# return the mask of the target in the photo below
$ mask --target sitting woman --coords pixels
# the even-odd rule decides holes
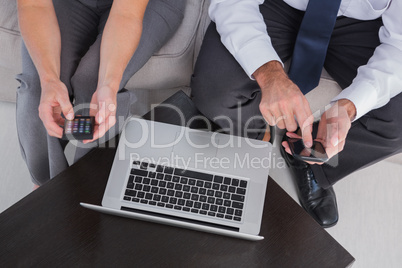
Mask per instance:
[[[21,84],[17,91],[17,126],[22,155],[28,167],[34,183],[38,186],[43,184],[68,167],[64,151],[68,141],[62,140],[64,118],[72,119],[77,115],[95,115],[95,129],[93,139],[75,143],[76,147],[75,161],[88,152],[90,148],[99,143],[99,138],[106,140],[117,134],[122,123],[129,114],[131,105],[137,100],[134,93],[124,89],[127,82],[174,33],[182,21],[186,0],[181,0],[18,0],[19,23],[23,40],[22,52],[23,70],[17,77]]]

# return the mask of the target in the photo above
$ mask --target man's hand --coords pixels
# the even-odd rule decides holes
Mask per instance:
[[[351,123],[356,115],[356,109],[353,103],[346,99],[342,99],[337,101],[333,106],[322,115],[318,128],[317,136],[317,140],[321,142],[324,146],[326,150],[328,157],[330,158],[342,151],[344,147],[346,138],[349,131],[351,127]]]
[[[61,138],[63,134],[63,129],[59,126],[64,124],[64,120],[61,115],[62,112],[66,119],[70,120],[74,118],[74,113],[72,105],[69,98],[68,91],[65,85],[59,80],[54,80],[50,81],[42,81],[41,84],[42,90],[40,103],[39,108],[39,115],[49,135],[56,137]]]
[[[308,101],[300,90],[288,77],[279,62],[275,61],[271,61],[262,66],[253,74],[261,88],[262,95],[260,105],[260,110],[264,118],[269,125],[273,126],[277,125],[280,129],[286,129],[290,132],[297,130],[297,122],[302,130],[302,134],[304,143],[307,147],[312,147],[312,141],[311,129],[314,119]]]
[[[100,138],[104,136],[107,131],[116,124],[116,112],[117,106],[116,95],[116,91],[106,86],[104,86],[97,89],[93,95],[90,106],[90,115],[95,117],[95,125],[93,139],[84,141],[84,143],[88,143]]]
[[[356,115],[356,109],[353,103],[346,99],[342,99],[337,101],[334,105],[323,114],[319,123],[318,128],[317,136],[316,140],[322,143],[326,150],[326,152],[329,158],[334,156],[343,150],[345,143],[346,138],[349,131],[351,127],[351,123]],[[281,144],[284,146],[287,153],[292,154],[286,141]],[[292,138],[300,138],[297,134],[293,133],[287,133],[288,136]],[[318,164],[316,163],[309,163],[312,164]]]

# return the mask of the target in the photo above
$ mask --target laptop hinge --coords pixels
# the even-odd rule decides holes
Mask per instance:
[[[195,224],[202,225],[215,228],[218,228],[231,231],[239,232],[239,228],[224,225],[206,222],[197,220],[180,217],[176,216],[168,215],[160,213],[148,211],[132,208],[121,206],[121,210],[125,211],[138,213],[146,215],[154,216],[179,221]]]

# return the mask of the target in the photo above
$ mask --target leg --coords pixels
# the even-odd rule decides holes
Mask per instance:
[[[22,74],[18,75],[17,79],[21,81],[21,85],[17,91],[17,129],[23,158],[26,162],[34,183],[40,185],[44,183],[56,175],[68,166],[64,154],[65,142],[53,137],[48,136],[42,122],[39,117],[38,113],[41,91],[40,81],[34,65],[24,45],[22,49],[23,69]],[[95,25],[94,20],[93,12],[85,9],[78,1],[74,1],[56,0],[54,4],[60,27],[62,41],[63,45],[61,55],[61,79],[66,85],[72,97],[70,78],[76,67],[80,57],[87,49],[86,44],[91,43],[94,36],[91,31],[91,26]],[[85,26],[78,23],[85,22]]]
[[[343,17],[339,17],[336,22],[332,36],[329,44],[324,66],[328,72],[341,87],[343,89],[350,85],[357,74],[357,70],[360,66],[365,65],[373,54],[375,49],[380,43],[379,37],[378,35],[379,29],[382,25],[382,20],[380,19],[369,21],[361,21],[354,19]]]
[[[235,135],[246,136],[261,139],[265,132],[266,124],[259,110],[259,105],[261,97],[260,89],[257,83],[249,78],[241,67],[220,41],[220,37],[216,30],[215,24],[211,23],[204,38],[203,44],[198,58],[191,84],[193,99],[199,110],[209,118],[216,122],[221,128]],[[267,1],[259,7],[263,16],[274,47],[283,61],[289,59],[292,53],[297,32],[303,13],[292,8],[282,1]],[[249,126],[249,129],[244,129],[245,124]]]
[[[120,84],[120,89],[117,95],[117,124],[109,130],[101,140],[89,145],[84,145],[80,142],[76,149],[75,162],[79,159],[100,142],[103,142],[112,138],[118,134],[124,122],[124,119],[129,115],[130,107],[136,100],[134,92],[123,89],[128,81],[149,59],[158,50],[167,42],[176,31],[182,20],[186,2],[183,0],[151,0],[148,5],[145,14],[143,22],[143,32],[137,49],[127,66]],[[98,78],[98,72],[100,59],[99,55],[102,33],[108,17],[109,9],[102,14],[99,26],[99,34],[95,42],[82,59],[75,74],[72,79],[72,84],[74,89],[75,101],[75,105],[84,105],[90,103],[91,98],[96,89]]]

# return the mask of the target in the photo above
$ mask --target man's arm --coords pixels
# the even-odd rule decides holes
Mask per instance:
[[[41,102],[39,108],[39,114],[49,134],[58,137],[62,137],[62,129],[58,126],[62,121],[60,114],[61,111],[66,117],[70,118],[74,117],[72,106],[69,99],[67,89],[64,84],[60,81],[60,53],[61,49],[60,32],[58,23],[52,2],[51,0],[18,0],[18,11],[19,23],[22,36],[31,57],[39,74],[42,89]]]
[[[96,120],[98,127],[95,128],[94,139],[102,137],[116,122],[115,114],[117,106],[116,101],[116,96],[124,71],[133,55],[138,45],[142,32],[142,23],[148,0],[139,0],[135,1],[125,0],[114,0],[103,34],[101,43],[100,60],[99,76],[97,89],[93,96],[91,103],[91,107],[97,107],[91,110],[92,115],[96,115]]]
[[[313,117],[308,102],[297,86],[288,77],[283,68],[282,62],[271,44],[271,40],[267,32],[265,23],[259,9],[259,5],[263,3],[263,0],[216,0],[211,2],[209,13],[212,20],[216,22],[217,30],[221,36],[221,41],[234,57],[250,77],[256,79],[261,89],[262,97],[260,105],[260,110],[267,123],[271,125],[278,125],[279,128],[285,128],[289,131],[295,131],[298,123],[302,129],[304,142],[308,146],[312,145],[311,128]]]
[[[381,43],[375,50],[373,55],[366,65],[362,66],[358,69],[358,73],[352,84],[341,92],[334,100],[349,99],[356,107],[356,120],[371,110],[379,108],[387,104],[390,99],[402,92],[402,18],[401,14],[402,6],[402,1],[393,0],[388,8],[382,15],[383,26],[380,28],[379,35]]]
[[[351,126],[351,122],[359,118],[371,110],[379,108],[388,103],[391,98],[402,92],[402,18],[399,13],[402,9],[402,1],[391,1],[389,8],[385,11],[382,17],[384,26],[380,30],[379,35],[381,43],[375,50],[373,55],[367,64],[358,68],[358,73],[352,84],[341,92],[334,100],[333,106],[322,115],[318,128],[317,139],[321,141],[326,148],[328,156],[331,157],[343,150],[345,144],[346,138]]]
[[[265,0],[212,0],[209,9],[209,13],[211,20],[215,22],[219,33],[221,37],[221,41],[251,78],[253,73],[264,64],[270,61],[275,61],[282,62],[272,46],[270,37],[267,33],[266,26],[258,6]]]

